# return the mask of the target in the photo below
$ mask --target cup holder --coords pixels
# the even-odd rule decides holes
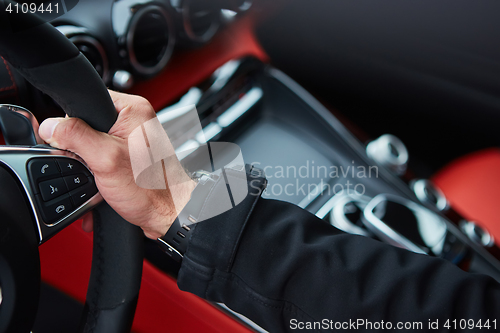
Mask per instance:
[[[438,214],[414,202],[398,196],[386,194],[381,194],[372,199],[364,209],[363,220],[366,227],[381,240],[392,245],[400,247],[417,253],[441,255],[443,252],[448,230],[445,222]]]

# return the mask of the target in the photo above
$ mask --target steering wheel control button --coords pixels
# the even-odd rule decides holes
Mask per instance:
[[[42,197],[44,201],[49,201],[69,192],[67,187],[62,177],[54,179],[42,182],[39,185],[40,192]]]
[[[28,173],[30,176],[33,184],[37,184],[40,179],[49,178],[56,176],[60,176],[60,173],[56,163],[55,163],[54,159],[50,158],[36,158],[38,159],[33,159],[28,162]]]
[[[56,199],[46,203],[42,203],[42,214],[44,221],[48,224],[55,222],[60,219],[61,219],[71,213],[73,209],[73,205],[71,200],[69,194],[67,194]]]
[[[75,175],[63,177],[69,191],[71,191],[77,188],[82,186],[88,182],[88,180],[86,176],[82,174],[77,174]]]
[[[78,174],[83,174],[88,176],[90,175],[89,171],[83,164],[76,160],[64,158],[57,158],[56,160],[61,170],[62,175],[65,176],[73,175]]]
[[[82,205],[96,194],[98,191],[94,183],[92,182],[91,182],[86,184],[71,192],[70,193],[71,198],[73,203],[75,207],[78,207]]]

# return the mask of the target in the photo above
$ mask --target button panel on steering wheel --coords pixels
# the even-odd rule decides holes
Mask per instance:
[[[98,205],[103,201],[102,197],[98,192],[92,172],[87,168],[82,159],[73,153],[67,151],[56,149],[43,145],[31,147],[9,146],[0,146],[0,164],[7,167],[16,176],[26,193],[26,198],[30,203],[38,232],[40,245],[46,241],[70,224]]]
[[[76,208],[82,205],[91,198],[98,192],[92,175],[88,169],[80,162],[76,160],[68,158],[44,158],[33,158],[28,161],[27,168],[31,186],[35,194],[37,206],[43,218],[45,224],[50,225],[67,216]]]

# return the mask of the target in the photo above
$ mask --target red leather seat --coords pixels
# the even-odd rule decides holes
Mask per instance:
[[[491,148],[467,155],[451,163],[436,174],[433,178],[434,183],[442,190],[448,199],[452,207],[470,221],[474,221],[479,225],[490,232],[494,237],[496,244],[500,246],[500,149],[496,148]]]

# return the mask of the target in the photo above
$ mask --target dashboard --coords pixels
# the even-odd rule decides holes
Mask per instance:
[[[153,77],[165,69],[175,51],[182,49],[197,48],[211,41],[220,29],[237,19],[252,7],[252,1],[230,0],[205,1],[201,0],[107,0],[103,1],[89,0],[80,2],[65,14],[51,22],[56,28],[73,42],[92,64],[107,85],[118,90],[129,90],[135,81]]]

